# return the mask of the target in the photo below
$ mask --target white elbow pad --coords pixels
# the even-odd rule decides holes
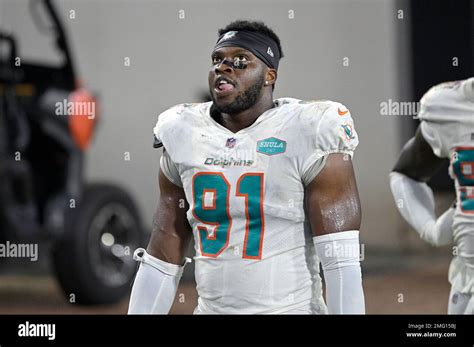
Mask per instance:
[[[186,264],[191,261],[188,257],[182,267],[178,265],[165,262],[148,254],[145,249],[139,248],[134,253],[133,258],[141,263],[134,282],[131,295],[128,314],[167,314],[172,306],[179,282]]]

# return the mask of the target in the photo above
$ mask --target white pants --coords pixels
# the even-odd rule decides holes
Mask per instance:
[[[474,314],[474,295],[462,293],[452,287],[449,298],[448,309],[448,314]]]

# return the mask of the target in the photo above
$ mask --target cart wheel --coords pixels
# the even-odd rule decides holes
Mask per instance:
[[[145,239],[138,212],[135,204],[126,192],[115,186],[104,184],[95,184],[87,187],[80,202],[67,218],[67,227],[64,238],[56,246],[53,252],[53,263],[59,282],[70,302],[82,304],[104,304],[117,302],[130,293],[130,286],[136,270],[136,264],[132,258],[133,253],[136,248],[142,246]]]

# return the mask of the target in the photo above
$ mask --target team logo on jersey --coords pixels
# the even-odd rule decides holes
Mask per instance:
[[[351,140],[355,138],[353,131],[352,125],[348,123],[343,123],[345,124],[341,124],[341,129],[342,127],[345,137],[349,140]]]
[[[274,155],[284,153],[286,150],[286,141],[273,137],[271,137],[258,141],[257,144],[257,152],[260,153],[268,155]]]
[[[228,138],[226,142],[226,145],[224,145],[228,148],[234,148],[237,140],[236,138]]]
[[[347,114],[348,112],[347,108],[346,110],[342,110],[339,108],[338,107],[337,111],[340,116],[343,116]]]
[[[223,157],[217,158],[213,157],[209,157],[204,160],[204,165],[213,166],[218,166],[223,168],[234,167],[245,166],[250,167],[254,164],[253,160],[242,159],[230,157]]]

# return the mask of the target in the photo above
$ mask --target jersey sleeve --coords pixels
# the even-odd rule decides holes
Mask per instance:
[[[352,158],[359,141],[350,112],[344,105],[336,102],[327,102],[328,106],[324,108],[321,113],[321,106],[310,107],[304,112],[313,112],[315,121],[311,122],[308,126],[313,128],[310,133],[312,138],[310,142],[310,150],[303,164],[302,168],[301,177],[304,184],[307,185],[317,176],[324,166],[326,159],[329,154],[338,153],[347,154]],[[318,111],[322,114],[318,117]]]
[[[174,184],[180,187],[183,187],[177,164],[173,161],[171,152],[176,149],[176,144],[174,140],[176,136],[175,132],[180,130],[176,126],[177,117],[178,117],[182,109],[182,105],[178,105],[168,109],[160,114],[153,130],[154,138],[153,147],[158,148],[163,147],[163,153],[160,159],[160,168],[164,175]]]
[[[153,148],[159,148],[165,145],[164,141],[167,133],[169,133],[172,121],[179,113],[179,104],[166,110],[160,114],[159,113],[158,119],[153,129],[154,137]]]
[[[162,122],[160,122],[162,119],[164,113],[161,113],[158,117],[158,119],[153,130],[154,137],[153,146],[155,148],[159,148],[163,147],[162,136]]]
[[[168,179],[170,181],[174,184],[180,187],[184,187],[183,186],[180,175],[178,169],[175,163],[174,163],[166,150],[164,150],[162,155],[160,159],[160,167],[163,173]]]
[[[442,158],[446,156],[445,150],[443,148],[443,142],[438,130],[441,122],[445,122],[449,120],[443,112],[439,112],[443,108],[439,106],[444,102],[443,87],[445,87],[446,83],[432,87],[420,100],[420,109],[418,115],[419,120],[421,121],[420,126],[420,130],[423,137],[430,146],[434,154],[438,157]]]
[[[433,152],[436,156],[441,158],[445,157],[442,150],[442,142],[436,128],[437,128],[437,125],[432,123],[428,121],[422,121],[420,125],[421,134],[425,140],[430,146],[432,148]]]
[[[309,166],[307,170],[303,173],[302,177],[302,181],[305,186],[309,185],[324,167],[327,159],[327,156],[323,156],[315,161],[314,162],[313,164]]]
[[[471,102],[474,102],[474,77],[472,77],[464,81],[463,82],[463,91],[465,98]]]

